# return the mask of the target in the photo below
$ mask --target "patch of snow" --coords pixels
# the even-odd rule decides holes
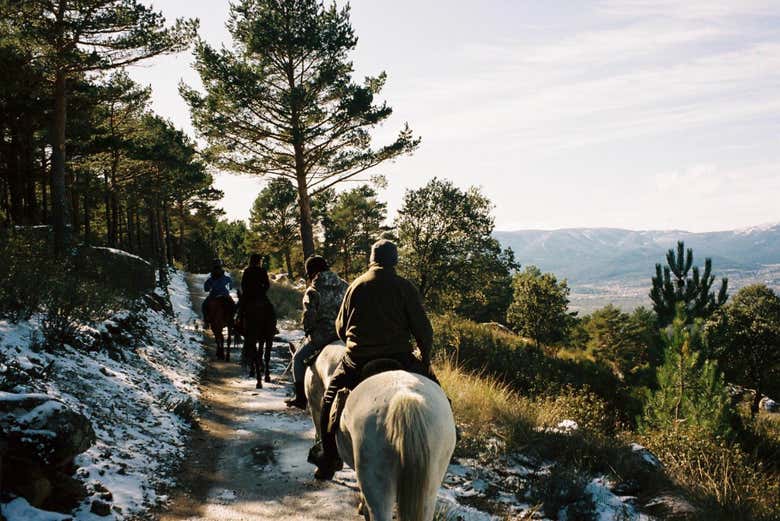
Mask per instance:
[[[567,435],[577,431],[579,427],[576,421],[567,419],[561,421],[554,427],[549,427],[545,428],[539,427],[536,430],[539,432],[559,434]]]
[[[151,266],[151,263],[139,256],[133,254],[126,251],[108,247],[102,247],[92,246],[91,249],[96,250],[100,250],[109,252],[113,254],[130,258],[140,261],[147,265]]]
[[[41,510],[33,507],[23,498],[16,498],[8,503],[0,505],[0,512],[7,521],[64,521],[72,519],[69,515],[60,514]]]
[[[595,510],[593,514],[594,521],[613,521],[617,520],[626,521],[650,521],[652,518],[644,514],[637,512],[633,505],[613,493],[609,489],[609,485],[605,477],[600,477],[592,480],[585,488],[585,493],[590,496],[595,506]],[[562,511],[562,515],[559,515],[559,520],[566,521],[565,511]],[[630,500],[635,498],[624,498]]]

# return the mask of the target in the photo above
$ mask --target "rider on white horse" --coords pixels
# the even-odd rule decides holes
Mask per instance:
[[[393,242],[383,239],[372,245],[370,269],[354,281],[347,290],[336,320],[336,328],[339,338],[346,343],[346,353],[332,375],[323,399],[320,418],[322,438],[322,451],[312,457],[318,468],[315,474],[316,479],[331,479],[337,469],[341,466],[334,432],[328,429],[331,408],[339,390],[345,388],[354,389],[360,380],[362,370],[369,362],[380,359],[391,359],[397,361],[405,369],[425,376],[438,383],[430,367],[430,358],[433,336],[432,328],[425,312],[419,292],[412,283],[396,274],[395,270],[398,260],[398,250]],[[410,337],[414,337],[423,359],[415,358]]]

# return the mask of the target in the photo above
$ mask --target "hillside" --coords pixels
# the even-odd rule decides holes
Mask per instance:
[[[542,230],[497,231],[493,234],[505,246],[511,247],[522,265],[537,265],[544,271],[551,271],[561,278],[567,278],[572,286],[572,304],[576,309],[587,310],[612,302],[628,308],[647,303],[647,294],[655,263],[664,262],[665,252],[680,240],[685,241],[686,247],[693,248],[695,264],[702,265],[705,257],[712,257],[716,277],[729,276],[731,287],[735,289],[753,282],[764,282],[776,288],[780,287],[780,223],[729,231],[698,233],[677,230],[655,231],[636,231],[613,228],[576,228],[547,231]]]

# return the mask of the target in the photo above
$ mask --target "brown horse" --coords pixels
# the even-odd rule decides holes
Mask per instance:
[[[229,361],[230,353],[231,340],[233,333],[233,308],[232,297],[228,297],[211,298],[207,304],[206,309],[209,319],[210,328],[214,336],[217,347],[216,355],[217,359]],[[223,334],[223,328],[227,328],[228,334],[226,343]],[[227,299],[231,299],[229,303]]]
[[[244,340],[243,357],[250,367],[249,377],[256,376],[257,381],[256,388],[262,388],[263,376],[266,382],[270,382],[270,359],[273,340],[276,333],[276,319],[275,310],[271,302],[266,298],[259,298],[251,301],[241,302]]]

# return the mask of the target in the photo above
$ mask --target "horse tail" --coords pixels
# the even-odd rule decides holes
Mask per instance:
[[[426,503],[426,493],[429,483],[428,468],[430,464],[430,447],[425,431],[426,420],[424,415],[425,405],[423,396],[406,389],[402,389],[390,399],[386,427],[389,441],[400,457],[400,470],[397,485],[397,497],[399,521],[417,521],[423,519]]]

